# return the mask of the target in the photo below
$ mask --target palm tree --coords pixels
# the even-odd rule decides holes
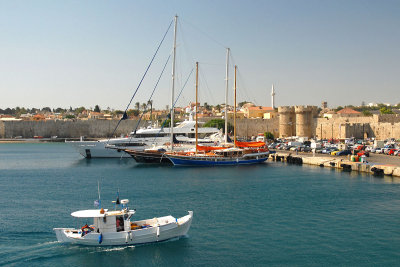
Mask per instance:
[[[147,106],[147,104],[146,103],[142,103],[141,107],[142,107],[143,112],[146,110]]]
[[[148,107],[150,104],[150,120],[152,120],[152,110],[153,100],[149,100],[147,103]]]

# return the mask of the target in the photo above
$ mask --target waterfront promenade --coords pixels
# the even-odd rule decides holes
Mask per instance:
[[[389,156],[387,155],[370,153],[370,157],[366,157],[366,163],[358,162],[352,162],[348,156],[337,156],[322,154],[316,154],[300,152],[298,154],[287,151],[279,151],[275,154],[271,154],[270,156],[272,160],[289,161],[287,162],[320,166],[321,167],[328,167],[351,171],[355,171],[381,175],[388,175],[400,177],[400,156]]]

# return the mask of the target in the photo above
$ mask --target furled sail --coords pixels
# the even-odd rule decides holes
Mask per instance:
[[[245,148],[246,147],[256,148],[265,146],[265,142],[260,141],[252,142],[244,142],[236,141],[236,143],[235,143],[237,147]]]

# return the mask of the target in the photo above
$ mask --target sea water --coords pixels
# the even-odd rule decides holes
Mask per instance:
[[[386,265],[400,265],[400,179],[388,177],[381,178],[311,166],[296,166],[272,162],[251,166],[223,167],[179,167],[136,164],[133,159],[84,159],[67,144],[0,144],[0,265],[23,266],[231,266],[255,265],[270,266],[295,265],[299,266],[344,265],[351,266]],[[130,199],[130,207],[137,209],[136,220],[168,215],[179,217],[186,215],[188,210],[194,210],[192,226],[187,236],[170,241],[145,245],[122,247],[89,247],[59,244],[56,239],[53,227],[78,227],[91,222],[71,217],[70,213],[77,210],[93,208],[93,203],[98,197],[97,184],[99,180],[101,188],[101,199],[103,207],[113,208],[111,201],[115,200],[119,189],[121,199]]]

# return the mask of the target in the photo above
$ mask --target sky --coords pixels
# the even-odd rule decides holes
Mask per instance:
[[[102,0],[68,1],[38,0],[34,1],[0,0],[0,108],[13,107],[41,108],[48,106],[52,108],[91,107],[98,105],[103,109],[125,109],[134,93],[161,40],[174,16],[178,14],[175,98],[182,91],[176,105],[183,106],[195,101],[195,72],[188,76],[199,61],[199,102],[214,105],[224,103],[225,89],[226,47],[232,49],[229,61],[229,103],[233,104],[234,65],[237,65],[237,101],[251,101],[258,105],[271,106],[271,87],[273,83],[276,91],[275,106],[292,105],[321,105],[321,101],[327,101],[329,107],[375,102],[396,104],[400,102],[400,1],[338,0],[288,0],[276,1],[262,0],[242,1],[208,0],[110,1]],[[148,101],[173,46],[173,28],[170,28],[162,45],[132,103]],[[163,108],[171,102],[171,80],[172,65],[170,59],[152,98],[155,108]]]

